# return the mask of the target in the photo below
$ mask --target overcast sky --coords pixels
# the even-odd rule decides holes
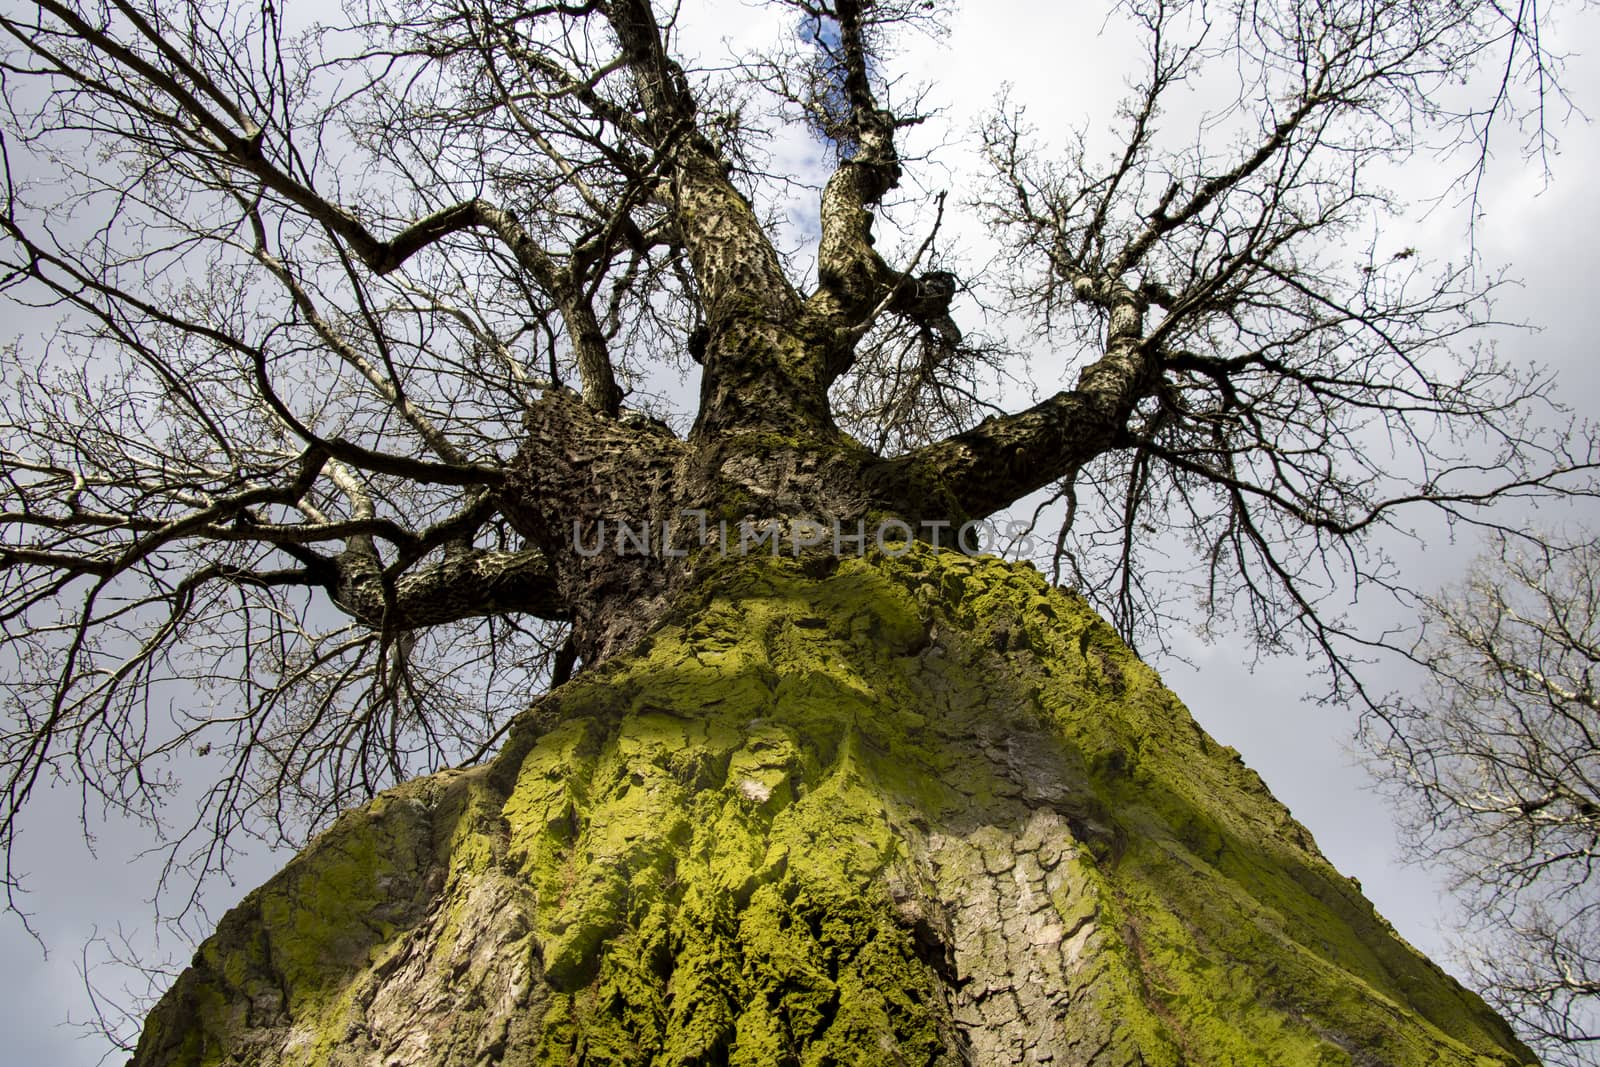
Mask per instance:
[[[1247,672],[1236,647],[1185,641],[1180,649],[1193,664],[1162,663],[1163,677],[1221,743],[1234,745],[1305,825],[1340,871],[1359,878],[1370,898],[1408,939],[1446,964],[1440,905],[1430,873],[1401,862],[1390,813],[1349,754],[1354,714],[1305,703],[1304,664],[1279,661]],[[30,877],[32,920],[51,951],[47,960],[12,917],[0,917],[0,1036],[0,1061],[17,1064],[95,1064],[105,1046],[78,1040],[60,1022],[89,1013],[77,969],[79,949],[94,931],[128,930],[147,952],[153,866],[129,861],[142,842],[128,827],[100,827],[97,858],[82,845],[74,795],[57,790],[31,815],[21,857]],[[1511,263],[1524,285],[1506,293],[1497,309],[1504,318],[1536,322],[1543,332],[1505,336],[1501,352],[1553,366],[1563,377],[1563,395],[1579,409],[1592,409],[1598,373],[1586,321],[1593,316],[1596,253],[1593,177],[1600,165],[1600,136],[1581,119],[1553,116],[1562,143],[1550,185],[1507,144],[1490,171],[1478,243],[1486,264]],[[1033,2],[987,0],[958,14],[947,41],[913,43],[901,57],[912,79],[934,82],[930,103],[944,107],[948,132],[960,136],[1006,81],[1047,137],[1088,116],[1103,131],[1125,86],[1118,39],[1098,37],[1100,21],[1056,0]],[[731,0],[700,22],[693,45],[714,61],[727,38],[735,49],[774,38],[774,14]],[[1600,108],[1600,82],[1584,74],[1582,56],[1600,47],[1600,24],[1574,16],[1558,37],[1575,56],[1567,78],[1579,104]],[[1431,544],[1426,555],[1408,549],[1401,561],[1425,588],[1458,576],[1477,548],[1467,541]],[[1457,258],[1463,250],[1460,216],[1442,209],[1406,232],[1405,240],[1437,259]],[[921,175],[929,190],[948,189],[959,200],[971,160],[949,147]],[[256,856],[238,865],[239,885],[216,885],[207,900],[223,908],[281,864],[281,857]],[[818,167],[823,161],[817,146],[795,141],[775,146],[779,166]],[[1439,191],[1444,173],[1421,160],[1401,179],[1417,191]],[[952,214],[950,233],[977,247],[983,236]],[[814,206],[795,202],[795,225],[814,217]]]

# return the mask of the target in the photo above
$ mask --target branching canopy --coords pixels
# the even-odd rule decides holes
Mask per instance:
[[[1268,647],[1307,641],[1350,683],[1341,622],[1321,606],[1337,572],[1362,583],[1392,580],[1367,544],[1403,507],[1430,507],[1472,522],[1504,496],[1581,491],[1594,443],[1561,422],[1548,379],[1475,344],[1492,288],[1472,264],[1440,264],[1372,237],[1396,206],[1375,182],[1382,169],[1456,140],[1480,163],[1518,85],[1552,86],[1534,8],[1445,0],[1249,3],[1130,0],[1117,6],[1147,42],[1106,161],[1084,135],[1060,157],[1039,148],[1021,110],[1004,104],[978,133],[992,173],[974,197],[930,196],[906,218],[907,138],[926,117],[891,76],[896,34],[937,31],[943,8],[920,0],[783,0],[770,6],[796,39],[766,55],[697,70],[680,53],[677,14],[643,0],[503,4],[490,0],[356,0],[338,25],[291,29],[277,7],[218,0],[38,0],[3,13],[0,283],[24,327],[0,357],[0,618],[6,709],[0,744],[0,842],[9,850],[30,792],[56,774],[121,810],[153,819],[173,783],[165,756],[199,752],[214,781],[192,825],[169,828],[174,860],[214,869],[236,828],[301,828],[400,778],[478,754],[538,688],[636,636],[619,607],[663,601],[673,582],[640,562],[575,554],[565,534],[596,517],[691,506],[963,522],[1051,496],[1066,503],[1054,561],[1130,635],[1156,638],[1180,616],[1144,553],[1181,537],[1200,576],[1199,621],[1232,620]],[[799,175],[769,172],[762,140],[786,125],[809,129],[832,158],[801,254],[785,245],[777,205]],[[968,272],[940,238],[945,212],[976,212],[1007,250],[1004,269]],[[1002,388],[1022,347],[1051,352],[1067,369],[1031,407]],[[1176,93],[1221,69],[1235,78],[1223,103],[1183,130],[1165,124]],[[1464,73],[1483,69],[1500,91],[1462,110],[1441,103]],[[892,205],[908,239],[899,253],[874,237]],[[700,381],[693,411],[665,395],[682,372]]]
[[[1592,1064],[1600,1030],[1600,910],[1594,866],[1600,851],[1600,727],[1600,541],[1562,547],[1553,539],[1536,551],[1516,539],[1500,538],[1498,554],[1480,559],[1463,585],[1425,603],[1426,634],[1413,655],[1427,671],[1422,699],[1393,707],[1390,721],[1398,728],[1373,735],[1373,750],[1400,801],[1417,852],[1449,869],[1465,902],[1473,943],[1464,960],[1494,1006],[1517,1023],[1552,1064]]]

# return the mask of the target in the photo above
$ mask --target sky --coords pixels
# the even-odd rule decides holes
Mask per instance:
[[[1300,662],[1266,661],[1251,671],[1237,643],[1206,644],[1182,635],[1178,649],[1184,659],[1157,663],[1165,679],[1218,741],[1235,746],[1314,837],[1336,867],[1361,881],[1368,896],[1406,938],[1446,965],[1448,905],[1440,903],[1436,874],[1405,862],[1396,841],[1392,813],[1352,754],[1353,712],[1306,702],[1313,685]],[[123,930],[147,954],[154,864],[135,858],[145,843],[132,826],[98,825],[95,853],[84,848],[74,795],[58,789],[31,815],[22,858],[30,874],[32,922],[49,949],[48,958],[12,917],[0,917],[0,1060],[19,1065],[90,1065],[106,1051],[62,1022],[89,1014],[78,967],[85,940]],[[958,11],[947,40],[908,42],[894,68],[931,85],[929,101],[945,111],[920,137],[944,144],[921,174],[928,193],[948,189],[953,203],[970,187],[972,162],[959,143],[1007,82],[1046,138],[1089,116],[1093,128],[1105,129],[1125,85],[1117,29],[1083,6],[1050,0],[987,0]],[[1507,144],[1489,170],[1477,240],[1485,264],[1509,264],[1522,283],[1504,294],[1497,308],[1503,318],[1537,324],[1539,332],[1507,334],[1500,342],[1503,355],[1547,364],[1561,375],[1564,396],[1581,409],[1592,409],[1600,382],[1588,320],[1600,254],[1591,179],[1600,169],[1600,133],[1578,115],[1553,115],[1561,146],[1548,181]],[[752,2],[686,3],[685,47],[711,62],[773,40],[780,28],[773,14]],[[1470,537],[1430,544],[1426,554],[1400,545],[1400,561],[1417,585],[1429,589],[1459,577],[1477,547]],[[1578,105],[1600,110],[1600,77],[1584,74],[1582,57],[1600,50],[1600,11],[1561,27],[1561,44],[1574,55],[1567,80]],[[1461,216],[1442,208],[1407,230],[1406,241],[1446,259],[1462,248]],[[282,864],[284,857],[256,853],[235,866],[236,883],[213,885],[206,904],[215,915]],[[819,145],[791,138],[772,146],[777,168],[816,170],[824,161]],[[1430,160],[1393,179],[1401,190],[1436,191],[1442,173]],[[982,230],[952,211],[949,234],[981,251]],[[814,219],[815,205],[800,197],[790,206],[797,233]],[[184,958],[183,943],[169,937],[162,946]]]

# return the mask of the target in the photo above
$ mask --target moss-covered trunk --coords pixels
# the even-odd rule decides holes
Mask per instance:
[[[1231,750],[1211,742],[1169,692],[1077,598],[1049,588],[1031,569],[918,547],[900,558],[734,561],[687,596],[642,646],[580,677],[531,711],[494,764],[412,783],[347,816],[231,914],[150,1018],[134,1063],[525,1064],[1510,1064],[1534,1060],[1483,1005],[1401,941]]]

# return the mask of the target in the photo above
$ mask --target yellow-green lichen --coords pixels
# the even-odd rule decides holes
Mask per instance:
[[[217,1062],[225,1048],[272,1047],[258,1062],[365,1062],[380,1049],[405,1049],[411,1063],[675,1064],[917,1064],[1015,1062],[1048,1050],[1060,1061],[1163,1064],[1511,1064],[1531,1061],[1498,1018],[1398,939],[1231,752],[1209,741],[1160,682],[1085,605],[1023,567],[916,546],[901,555],[842,560],[830,569],[791,559],[729,560],[716,566],[636,651],[586,673],[541,704],[493,765],[431,792],[415,786],[344,822],[228,922],[187,995],[198,1025],[158,1010],[142,1064]],[[272,979],[284,989],[278,1020],[254,1023],[236,1006]],[[381,899],[390,882],[407,887],[406,906]]]

